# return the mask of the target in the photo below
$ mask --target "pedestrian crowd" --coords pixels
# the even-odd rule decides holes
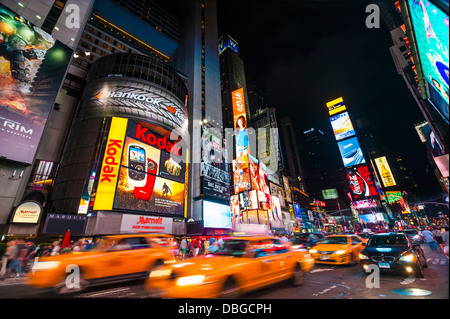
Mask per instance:
[[[439,245],[447,257],[449,256],[449,228],[450,227],[446,226],[441,228],[435,227],[428,227],[422,231],[422,235],[425,241],[429,246],[432,251],[438,251],[438,247]]]
[[[61,241],[54,241],[51,243],[36,244],[31,240],[15,239],[7,242],[0,261],[0,279],[11,278],[19,278],[31,271],[34,262],[40,257],[54,256],[64,253],[86,251],[91,249],[97,244],[83,239],[72,241],[69,247],[61,249]]]

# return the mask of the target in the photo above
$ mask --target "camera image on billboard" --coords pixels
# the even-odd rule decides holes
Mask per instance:
[[[127,160],[128,174],[128,178],[130,186],[137,187],[141,187],[145,186],[146,182],[146,175],[145,173],[147,169],[147,159],[146,152],[145,148],[137,144],[128,144],[128,156]]]
[[[364,158],[363,153],[356,137],[351,137],[353,138],[348,139],[338,142],[338,145],[345,168],[346,167],[366,163]]]

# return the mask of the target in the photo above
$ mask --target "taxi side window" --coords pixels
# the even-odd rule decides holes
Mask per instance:
[[[279,254],[288,252],[288,250],[286,246],[280,240],[276,239],[272,239],[273,244],[277,246],[274,247],[275,253]]]
[[[116,251],[131,250],[136,249],[149,248],[150,246],[149,245],[144,238],[140,237],[135,237],[131,238],[126,238],[122,239],[115,245],[111,248],[111,251]]]
[[[358,238],[353,236],[351,238],[352,242],[352,246],[353,245],[361,243],[361,240]]]
[[[268,240],[260,240],[257,245],[254,246],[255,253],[254,258],[259,258],[268,256],[276,254],[275,253],[274,244],[272,240],[266,239]]]

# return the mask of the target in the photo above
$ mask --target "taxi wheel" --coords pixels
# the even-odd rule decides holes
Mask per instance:
[[[73,280],[70,276],[72,275],[70,274],[66,274],[68,275],[64,276],[60,283],[53,287],[53,291],[57,294],[71,294],[78,293],[83,291],[87,288],[89,284],[87,280],[83,278],[85,277],[83,275],[80,271],[78,280],[75,283]]]
[[[223,285],[222,291],[220,297],[223,299],[234,299],[238,297],[239,297],[239,289],[237,285],[235,280],[231,277],[229,277],[225,282],[224,287]]]
[[[297,263],[292,276],[290,279],[290,283],[295,287],[300,286],[303,284],[304,280],[304,275],[300,264],[298,263]]]

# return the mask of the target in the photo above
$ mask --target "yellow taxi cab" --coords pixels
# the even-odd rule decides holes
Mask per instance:
[[[174,260],[174,250],[176,246],[173,236],[157,234],[135,234],[131,235],[118,235],[106,236],[99,238],[99,243],[92,249],[88,251],[67,253],[54,256],[42,257],[34,265],[25,282],[27,285],[37,288],[52,288],[58,294],[80,292],[89,286],[111,282],[136,279],[146,279],[153,268],[165,262]]]
[[[282,242],[277,238],[269,236],[241,236],[225,238],[222,248],[212,253],[199,257],[195,257],[174,263],[160,266],[153,270],[146,282],[146,288],[154,297],[167,298],[235,298],[241,294],[259,288],[284,280],[289,279],[292,285],[299,286],[303,283],[303,275],[313,268],[314,261],[307,249],[293,246],[289,243]]]
[[[346,264],[354,265],[359,259],[359,252],[365,247],[361,244],[366,241],[356,235],[347,235],[332,235],[328,236],[312,249],[309,250],[316,263],[331,264],[339,265]]]

